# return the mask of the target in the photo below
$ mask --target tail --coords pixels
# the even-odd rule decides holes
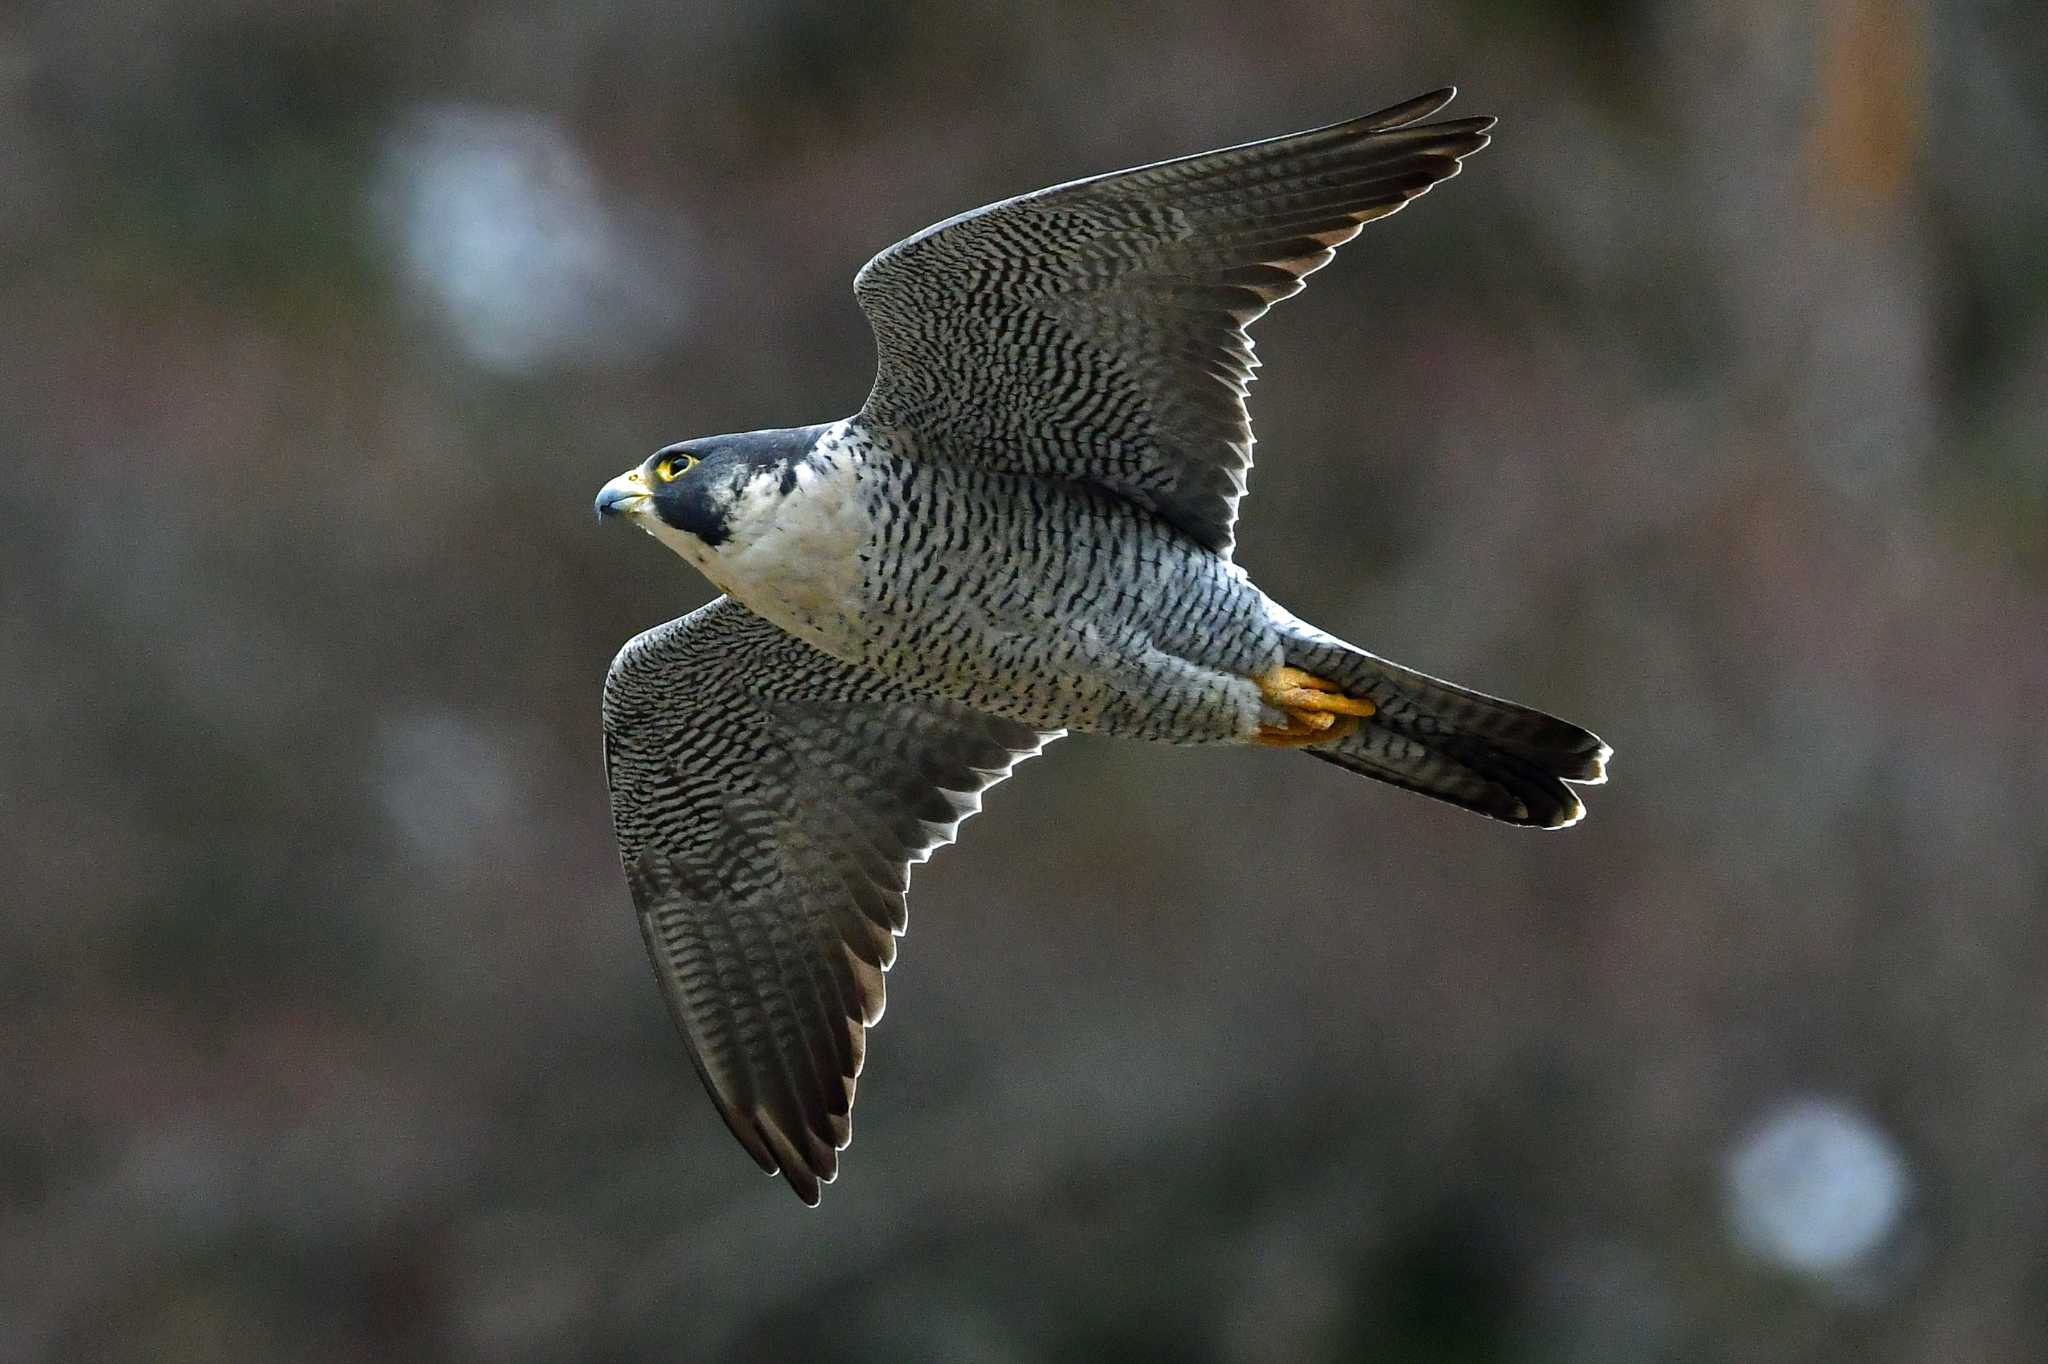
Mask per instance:
[[[1339,741],[1302,749],[1319,760],[1507,822],[1542,828],[1564,828],[1584,818],[1584,806],[1570,784],[1604,783],[1610,748],[1591,732],[1540,712],[1405,669],[1298,623],[1285,645],[1285,662],[1337,684],[1346,694],[1371,700],[1377,712]]]

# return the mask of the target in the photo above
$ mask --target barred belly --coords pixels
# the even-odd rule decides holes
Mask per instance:
[[[1033,725],[1181,743],[1224,742],[1248,737],[1260,722],[1260,697],[1251,678],[1280,662],[1280,640],[1265,597],[1234,565],[1132,505],[1085,485],[894,458],[877,452],[863,475],[870,534],[861,551],[863,613],[854,661],[985,710]]]

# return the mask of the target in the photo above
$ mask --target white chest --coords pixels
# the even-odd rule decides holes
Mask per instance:
[[[830,652],[845,656],[858,628],[863,572],[861,554],[873,524],[858,487],[859,466],[856,457],[829,443],[793,472],[765,472],[736,487],[726,541],[686,555],[718,586],[757,613]]]

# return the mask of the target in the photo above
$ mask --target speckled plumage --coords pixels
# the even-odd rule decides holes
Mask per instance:
[[[598,509],[627,512],[729,595],[628,645],[606,681],[605,736],[615,829],[651,953],[694,1060],[728,1124],[757,1161],[814,1203],[850,1134],[851,1097],[903,917],[909,865],[950,840],[985,788],[1066,729],[1174,743],[1253,743],[1294,720],[1269,684],[1284,663],[1351,701],[1350,719],[1310,738],[1311,756],[1514,823],[1558,828],[1584,813],[1569,784],[1604,780],[1606,746],[1578,726],[1392,665],[1300,621],[1257,588],[1229,557],[1252,444],[1245,394],[1255,363],[1245,328],[1372,219],[1398,210],[1487,143],[1485,118],[1418,124],[1450,98],[1445,90],[1342,125],[1043,190],[945,221],[879,254],[855,281],[881,354],[875,386],[861,412],[835,424],[681,441],[605,488]]]

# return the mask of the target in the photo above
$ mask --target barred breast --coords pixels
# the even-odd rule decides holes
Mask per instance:
[[[1230,741],[1247,737],[1260,722],[1260,699],[1251,677],[1280,662],[1280,643],[1264,595],[1233,565],[1148,513],[1088,485],[1027,475],[1004,475],[905,456],[886,436],[867,444],[862,482],[871,526],[863,551],[861,619],[855,661],[984,710],[1032,725],[1183,743]]]

